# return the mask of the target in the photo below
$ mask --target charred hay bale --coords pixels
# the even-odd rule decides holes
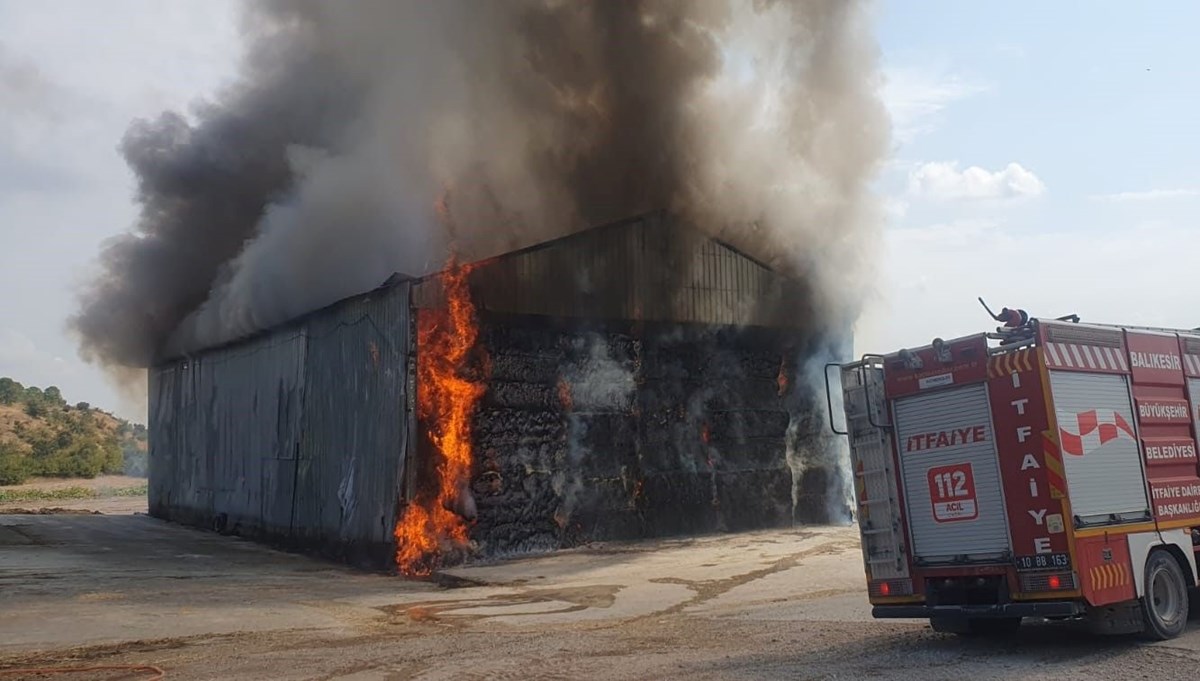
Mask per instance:
[[[721,514],[727,531],[735,531],[771,527],[786,527],[792,523],[792,482],[790,472],[785,470],[753,470],[721,472],[717,478],[717,489]]]
[[[710,442],[739,441],[758,438],[777,438],[781,441],[786,435],[790,420],[789,413],[779,410],[731,410],[727,411],[714,411],[706,414]]]
[[[647,475],[644,479],[643,494],[644,499],[642,507],[648,536],[656,536],[712,532],[718,525],[717,509],[713,506],[712,483],[711,476],[680,472]]]
[[[550,385],[556,381],[564,359],[560,353],[542,354],[519,354],[490,348],[491,370],[489,383],[496,381],[519,382]]]
[[[488,383],[487,390],[482,400],[482,406],[489,407],[514,409],[555,410],[560,408],[559,397],[555,383],[532,383],[512,381],[493,380]]]
[[[474,441],[480,446],[495,446],[501,444],[525,444],[555,441],[560,441],[565,437],[566,425],[561,415],[554,412],[542,410],[528,410],[508,408],[486,408],[476,413],[472,421]]]
[[[569,416],[567,424],[567,453],[566,468],[589,477],[619,476],[621,468],[636,461],[637,443],[637,421],[629,414],[588,414]]]
[[[722,442],[711,445],[716,451],[716,469],[720,472],[751,471],[769,471],[773,474],[777,474],[781,471],[790,478],[786,455],[786,444],[782,438],[756,438],[738,442]]]

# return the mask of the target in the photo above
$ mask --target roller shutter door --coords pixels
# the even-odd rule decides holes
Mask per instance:
[[[1106,519],[1110,514],[1135,519],[1149,512],[1149,502],[1145,486],[1142,457],[1134,429],[1135,423],[1127,379],[1123,376],[1061,371],[1050,371],[1050,381],[1072,513],[1083,519]]]
[[[914,554],[919,563],[1006,560],[1011,550],[991,417],[985,384],[979,384],[898,399],[895,404],[896,426]]]

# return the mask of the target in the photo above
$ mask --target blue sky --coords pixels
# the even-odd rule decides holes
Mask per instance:
[[[1200,48],[1200,2],[902,2],[878,2],[876,24],[886,82],[882,91],[894,123],[893,153],[876,183],[889,217],[876,251],[880,262],[875,291],[857,331],[858,352],[882,352],[987,328],[975,296],[1045,316],[1080,313],[1086,320],[1200,327],[1200,289],[1194,282],[1200,259]],[[147,0],[0,2],[0,187],[0,289],[10,293],[0,298],[0,374],[38,385],[58,384],[67,395],[140,419],[144,408],[136,396],[123,400],[97,370],[78,359],[63,322],[74,307],[73,288],[84,279],[103,240],[128,228],[134,216],[131,177],[115,149],[130,119],[188,106],[196,96],[212,93],[232,74],[239,50],[234,0],[158,3]]]
[[[1200,295],[1184,269],[1200,263],[1200,160],[1200,47],[1190,31],[1200,17],[1200,3],[1155,2],[1139,13],[1120,2],[1000,3],[927,2],[918,4],[891,2],[879,6],[878,34],[887,82],[884,93],[896,127],[893,156],[878,183],[890,209],[879,295],[859,326],[858,350],[864,353],[927,342],[932,336],[972,333],[985,325],[974,296],[982,295],[995,306],[1019,306],[1044,317],[1078,312],[1089,320],[1168,326],[1200,327]]]

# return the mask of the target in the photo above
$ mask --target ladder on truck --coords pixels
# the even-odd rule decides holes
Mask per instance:
[[[855,494],[864,558],[870,581],[908,578],[908,562],[905,545],[900,501],[897,497],[897,475],[892,454],[890,418],[884,397],[883,357],[866,355],[861,361],[843,365],[831,364],[826,367],[827,391],[830,425],[835,432],[848,436],[855,486]],[[845,431],[840,430],[833,424],[833,405],[828,383],[828,368],[838,366],[844,399]]]

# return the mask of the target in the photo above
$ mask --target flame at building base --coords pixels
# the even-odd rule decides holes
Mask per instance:
[[[487,362],[477,347],[478,325],[467,282],[469,267],[457,265],[453,257],[440,278],[446,298],[445,310],[419,310],[417,321],[417,404],[420,421],[425,428],[436,459],[436,488],[432,485],[408,504],[395,529],[397,567],[404,576],[423,576],[431,574],[448,554],[465,550],[468,544],[468,522],[474,518],[474,503],[470,496],[469,485],[472,466],[472,418],[476,406],[486,389],[480,371],[472,371],[474,365]]]

